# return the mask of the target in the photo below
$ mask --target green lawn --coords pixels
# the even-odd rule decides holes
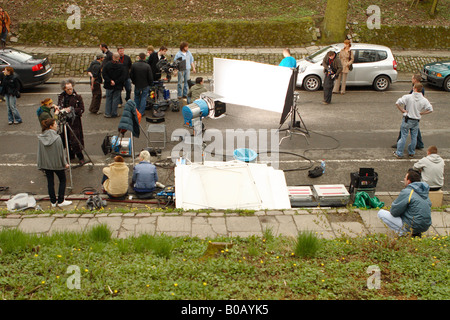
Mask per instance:
[[[237,299],[254,300],[309,299],[325,300],[346,299],[422,299],[445,300],[450,298],[450,288],[449,237],[404,238],[394,239],[381,235],[331,240],[317,239],[315,234],[301,234],[300,240],[275,236],[267,229],[263,237],[206,239],[142,235],[135,238],[121,239],[111,238],[111,232],[103,225],[84,233],[64,233],[47,236],[28,235],[16,230],[6,229],[0,231],[0,297],[7,300],[21,299],[84,300],[112,299],[207,300]],[[225,243],[217,250],[207,248],[211,241]],[[376,286],[377,269],[381,283]]]

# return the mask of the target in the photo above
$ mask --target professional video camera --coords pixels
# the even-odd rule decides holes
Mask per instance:
[[[162,72],[166,73],[167,78],[168,82],[171,80],[172,75],[176,69],[177,70],[184,71],[186,68],[186,60],[182,60],[181,56],[180,58],[171,62],[170,63],[167,59],[163,59],[159,60],[156,66]]]
[[[62,125],[72,122],[75,117],[75,114],[73,109],[71,107],[69,112],[65,109],[63,109],[59,108],[58,118],[58,122]]]

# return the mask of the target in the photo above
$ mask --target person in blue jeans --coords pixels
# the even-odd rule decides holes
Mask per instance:
[[[130,77],[135,87],[134,95],[134,99],[137,109],[141,115],[145,114],[147,99],[149,95],[150,87],[153,83],[153,75],[152,70],[150,66],[146,61],[146,57],[145,53],[139,53],[139,60],[132,65],[130,73]]]
[[[417,134],[417,140],[416,149],[423,149],[424,147],[424,145],[420,129],[420,127]],[[412,85],[414,88],[414,84],[422,82],[421,81],[421,75],[419,74],[414,74],[412,77]],[[400,140],[401,136],[401,132],[399,132],[397,140],[397,142]],[[425,95],[425,90],[423,87],[421,92],[424,97]],[[393,145],[392,144],[392,148],[397,148],[397,143]],[[408,93],[412,94],[413,93],[413,89],[410,89],[412,90]]]
[[[156,184],[158,181],[158,176],[156,166],[150,163],[150,153],[146,150],[142,150],[139,155],[139,163],[134,167],[133,172],[131,185],[136,194],[139,198],[152,198],[152,192],[155,190]]]
[[[424,98],[421,92],[423,88],[422,83],[415,83],[412,94],[405,95],[398,99],[396,103],[397,108],[403,115],[403,117],[400,129],[401,137],[397,144],[397,150],[393,153],[396,158],[402,158],[403,156],[405,144],[409,133],[411,133],[411,143],[407,146],[408,154],[410,158],[414,157],[417,140],[417,136],[419,128],[419,123],[422,115],[430,113],[433,111],[433,107],[425,97]]]
[[[178,70],[178,75],[177,94],[179,99],[183,98],[187,98],[188,90],[189,89],[188,85],[188,81],[190,78],[190,71],[192,70],[193,73],[196,73],[194,58],[189,50],[189,44],[186,42],[182,42],[180,45],[180,49],[175,56],[174,59],[176,62],[179,58],[183,61],[182,65]]]
[[[8,123],[9,125],[22,123],[22,119],[16,106],[16,100],[20,93],[20,85],[19,81],[17,77],[14,73],[14,69],[8,65],[3,71],[4,76],[2,80],[2,85],[0,94],[4,96],[6,102],[8,115]]]

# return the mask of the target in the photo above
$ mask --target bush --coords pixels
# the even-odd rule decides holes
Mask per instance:
[[[100,225],[92,227],[92,229],[88,231],[88,235],[91,240],[98,242],[109,242],[111,239],[112,232],[106,224],[100,224]]]
[[[319,249],[320,245],[319,239],[317,237],[314,232],[310,231],[301,231],[298,235],[296,241],[295,251],[295,255],[304,258],[313,258]]]

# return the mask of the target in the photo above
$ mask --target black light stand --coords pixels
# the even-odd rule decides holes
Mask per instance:
[[[296,134],[304,136],[309,145],[308,136],[309,138],[309,132],[298,110],[297,103],[299,93],[295,91],[297,79],[298,71],[298,67],[293,70],[293,74],[291,78],[288,94],[292,94],[292,99],[289,112],[287,114],[281,121],[279,126],[278,131],[284,131],[288,134],[279,141],[279,146],[285,138],[292,138],[292,134]],[[287,128],[281,129],[284,123],[290,116],[290,120]]]

